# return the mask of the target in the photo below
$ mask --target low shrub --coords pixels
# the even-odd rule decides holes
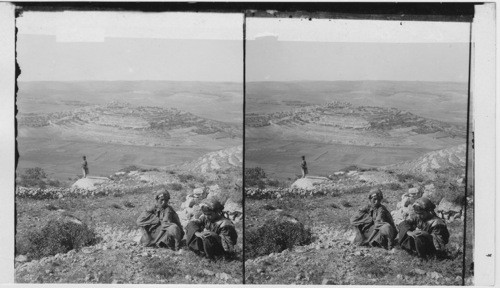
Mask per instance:
[[[178,183],[170,183],[167,185],[168,189],[175,191],[179,191],[182,190],[183,187],[182,184]]]
[[[200,176],[196,176],[191,174],[178,174],[177,176],[180,182],[182,183],[186,183],[191,181],[196,182],[204,183],[205,181],[205,179],[204,178]]]
[[[28,187],[36,187],[44,189],[48,186],[59,187],[62,185],[58,180],[47,179],[47,175],[43,169],[39,167],[35,167],[33,168],[29,168],[25,169],[23,173],[19,175],[19,177],[16,182],[17,186]]]
[[[262,180],[266,178],[266,175],[264,171],[261,167],[254,167],[252,168],[245,168],[245,172],[244,176],[245,182],[245,187],[258,187],[262,189],[265,187],[265,182]]]
[[[389,183],[388,186],[389,189],[395,191],[402,189],[402,187],[400,183],[396,183],[392,182],[394,183]]]
[[[44,227],[39,230],[34,231],[30,231],[20,239],[16,239],[16,254],[26,255],[31,259],[37,259],[61,253],[65,253],[74,249],[80,249],[81,247],[95,244],[98,240],[97,235],[94,230],[90,228],[85,224],[78,224],[70,221],[50,220]]]
[[[265,222],[264,225],[256,229],[251,229],[245,233],[245,256],[248,258],[252,258],[273,253],[278,253],[286,249],[290,249],[296,245],[301,245],[308,244],[311,240],[311,233],[309,229],[304,229],[303,225],[298,222],[284,221],[277,219],[270,219]]]
[[[413,182],[411,183],[419,182],[423,182],[424,180],[424,178],[420,176],[416,175],[408,174],[396,174],[398,181],[403,183],[406,182]]]
[[[289,184],[286,182],[275,179],[268,179],[265,183],[266,186],[271,187],[280,187],[284,188],[289,187]]]

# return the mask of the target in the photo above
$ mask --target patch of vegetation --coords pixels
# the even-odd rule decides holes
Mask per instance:
[[[153,172],[151,171],[159,172],[159,169],[155,168],[142,168],[135,165],[131,165],[126,167],[118,171],[123,172],[130,173],[131,171],[148,172]]]
[[[392,182],[394,183],[390,183],[386,186],[391,190],[395,191],[397,190],[401,190],[403,188],[400,183],[396,183]]]
[[[347,207],[352,207],[352,204],[348,201],[344,199],[343,198],[340,202],[340,204],[344,207],[349,208]]]
[[[285,188],[289,186],[289,184],[287,182],[281,181],[277,179],[267,179],[269,180],[265,181],[265,185],[271,187],[278,187]]]
[[[296,245],[305,245],[311,241],[311,233],[309,229],[304,229],[303,225],[297,222],[295,223],[288,221],[281,221],[278,219],[271,219],[266,221],[262,227],[256,229],[250,230],[245,233],[245,256],[250,259],[263,255],[266,255],[272,253],[278,253],[286,249],[290,249]]]
[[[412,183],[419,182],[423,182],[424,180],[425,179],[421,176],[410,174],[396,174],[396,176],[399,182],[403,183],[408,182]]]
[[[169,183],[167,186],[169,190],[178,191],[182,190],[183,187],[182,184],[178,183]]]
[[[28,168],[24,170],[24,173],[20,174],[18,179],[15,183],[19,186],[26,187],[37,187],[43,189],[45,189],[47,186],[58,187],[62,186],[61,182],[57,180],[52,179],[48,179],[46,172],[42,168],[38,167]]]
[[[180,182],[182,183],[195,182],[204,183],[205,181],[205,179],[201,176],[197,176],[190,174],[178,174],[177,176]]]
[[[128,208],[132,208],[136,206],[131,202],[127,200],[126,199],[123,203],[124,206]]]
[[[71,250],[94,244],[98,241],[97,235],[94,230],[90,228],[85,224],[79,224],[67,221],[51,220],[42,229],[35,231],[29,231],[25,236],[20,239],[16,239],[16,254],[26,255],[31,259],[37,259],[61,253],[65,253]]]
[[[438,176],[433,183],[434,183],[436,189],[437,201],[436,206],[442,198],[446,199],[446,200],[459,205],[466,205],[466,197],[470,195],[466,195],[464,186],[452,181],[447,177]],[[470,194],[471,191],[466,191]]]
[[[110,205],[112,208],[119,209],[124,209],[119,205],[120,204],[114,203]]]
[[[337,209],[341,208],[337,205],[338,204],[333,203],[332,202],[329,206],[332,208]]]
[[[372,275],[369,277],[375,277],[379,278],[383,277],[393,270],[390,267],[386,265],[380,265],[380,260],[372,256],[358,256],[356,260],[356,265],[358,270],[363,272],[364,275]]]
[[[358,187],[354,187],[349,189],[344,192],[344,194],[367,194],[370,190],[373,187],[369,186],[360,186]]]
[[[57,207],[51,204],[47,204],[45,208],[50,211],[53,211],[58,209]]]
[[[257,187],[261,189],[265,188],[265,182],[262,180],[266,178],[266,175],[264,171],[261,167],[254,167],[252,168],[245,168],[245,172],[244,176],[245,182],[245,187]]]
[[[143,257],[142,260],[146,270],[146,273],[152,276],[158,276],[165,279],[171,278],[175,275],[185,273],[182,271],[178,268],[178,264],[174,263],[172,259],[168,258],[153,257],[149,258],[147,257]]]

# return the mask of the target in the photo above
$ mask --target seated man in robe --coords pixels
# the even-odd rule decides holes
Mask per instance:
[[[231,257],[234,253],[234,245],[236,245],[237,239],[237,234],[233,223],[228,219],[223,216],[223,206],[217,199],[206,199],[199,205],[203,213],[198,219],[189,222],[186,227],[187,246],[198,255],[204,256],[210,259],[215,259],[219,257]]]
[[[399,238],[398,240],[401,248],[412,254],[415,254],[421,257],[425,257],[434,256],[443,257],[446,255],[445,246],[448,243],[450,235],[444,220],[438,217],[434,211],[436,207],[428,198],[424,197],[417,199],[413,205],[415,216],[400,223],[399,228]]]
[[[370,191],[369,198],[370,204],[360,209],[351,219],[351,225],[355,226],[356,236],[354,243],[363,246],[381,247],[390,250],[394,247],[395,239],[397,233],[391,214],[384,205],[380,204],[383,197],[382,191],[379,189],[373,189]]]
[[[142,233],[142,237],[140,241],[144,246],[153,247],[162,247],[174,250],[179,250],[184,233],[178,216],[172,207],[168,205],[171,196],[167,190],[161,190],[155,195],[156,204],[142,212],[137,221],[137,223],[141,229]]]

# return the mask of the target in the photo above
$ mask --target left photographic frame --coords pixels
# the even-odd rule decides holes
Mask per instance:
[[[24,9],[18,8],[16,15],[16,62],[19,68],[16,80],[16,158],[14,283],[32,283],[241,284],[243,279],[242,243],[243,87],[243,14],[232,13],[153,12],[100,10]]]

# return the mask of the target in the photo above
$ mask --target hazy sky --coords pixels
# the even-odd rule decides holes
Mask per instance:
[[[22,72],[19,81],[28,81],[145,80],[203,81],[243,82],[243,16],[239,14],[193,13],[152,13],[114,12],[25,12],[16,22],[18,28],[17,57]]]
[[[324,20],[257,18],[249,18],[246,25],[248,38],[246,55],[247,81],[283,81],[304,80],[308,81],[363,80],[425,81],[443,81],[466,82],[468,78],[469,23],[465,23],[402,21],[354,20]]]

